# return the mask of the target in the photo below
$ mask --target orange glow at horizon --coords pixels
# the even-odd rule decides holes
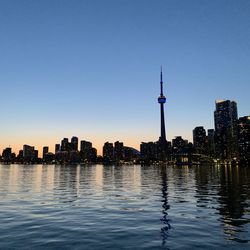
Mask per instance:
[[[0,143],[0,153],[1,155],[3,150],[7,147],[11,147],[13,152],[17,154],[20,152],[18,151],[23,149],[23,145],[27,144],[35,147],[35,149],[39,151],[39,157],[43,156],[42,155],[42,151],[44,146],[49,146],[49,152],[55,153],[55,144],[61,144],[61,140],[64,138],[68,138],[70,142],[72,136],[77,136],[79,141],[78,144],[78,148],[80,151],[80,140],[84,140],[92,142],[93,147],[97,149],[98,155],[102,155],[102,150],[104,143],[108,141],[113,143],[116,141],[124,142],[124,146],[128,146],[140,150],[140,142],[158,141],[158,137],[153,134],[133,136],[134,135],[124,135],[119,138],[119,136],[115,135],[105,137],[104,135],[99,137],[95,136],[83,137],[85,136],[79,136],[75,134],[69,135],[68,134],[65,136],[39,136],[29,137],[25,138],[25,136],[20,136],[14,137],[7,136],[3,137]],[[189,135],[184,135],[182,137],[191,141]],[[169,134],[168,140],[172,140],[175,136]]]
[[[55,144],[61,144],[61,140],[64,139],[62,138],[59,140],[44,140],[44,141],[32,139],[19,142],[20,141],[16,141],[15,144],[11,141],[8,142],[10,143],[4,144],[3,141],[0,145],[0,154],[2,154],[2,152],[6,147],[10,147],[12,148],[12,152],[16,153],[16,156],[19,152],[19,150],[22,150],[25,144],[36,147],[34,148],[39,151],[39,157],[43,156],[42,155],[43,148],[44,146],[48,146],[49,148],[49,152],[55,153]],[[78,138],[79,140],[78,148],[80,151],[80,141],[82,140],[86,140],[92,142],[93,147],[97,149],[97,151],[98,155],[102,155],[102,148],[104,144],[106,141],[113,142],[113,143],[118,140],[94,140]],[[139,150],[140,146],[140,142],[135,140],[134,141],[130,140],[126,140],[126,142],[121,140],[124,144],[124,146],[127,146],[132,147],[138,150]],[[70,138],[68,137],[70,142],[71,136]]]

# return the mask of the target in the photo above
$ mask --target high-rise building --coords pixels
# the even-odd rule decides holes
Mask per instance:
[[[195,127],[193,131],[193,142],[195,151],[200,154],[204,154],[206,150],[206,131],[203,126],[197,126],[199,127]]]
[[[172,141],[172,146],[173,154],[179,154],[184,152],[186,147],[187,147],[188,143],[188,141],[183,139],[181,136],[176,136]]]
[[[44,146],[43,149],[43,158],[44,160],[46,155],[49,151],[49,147],[48,146]]]
[[[12,150],[9,146],[8,148],[5,148],[2,153],[2,155],[3,161],[8,162],[12,160]]]
[[[103,147],[103,157],[104,161],[113,161],[114,159],[114,150],[113,143],[105,142],[104,146]]]
[[[216,110],[214,111],[215,133],[216,156],[220,159],[230,161],[237,157],[238,153],[237,142],[238,142],[237,135],[237,120],[238,116],[237,111],[237,106],[236,102],[228,100],[220,100],[216,102]]]
[[[208,156],[213,157],[215,156],[215,143],[214,139],[215,137],[215,133],[214,129],[208,129],[207,132],[207,147],[208,153],[207,151]]]
[[[92,143],[88,141],[82,140],[80,143],[80,151],[85,152],[89,151],[92,147]]]
[[[82,140],[80,143],[80,151],[81,159],[84,161],[90,161],[91,155],[92,144],[91,142]]]
[[[245,164],[250,164],[250,116],[247,116],[239,118],[238,123],[238,138],[239,156],[240,162],[244,163]]]
[[[27,160],[27,162],[36,160],[38,157],[38,151],[34,149],[36,148],[34,146],[24,145],[23,146],[23,157],[26,162]]]
[[[17,156],[17,160],[18,162],[22,162],[23,160],[23,150],[19,150],[19,152]]]
[[[92,147],[90,151],[90,156],[89,161],[92,162],[96,162],[97,158],[97,149]]]
[[[55,153],[59,152],[61,147],[60,144],[55,144]]]
[[[124,147],[123,142],[116,141],[114,144],[114,157],[116,161],[119,161],[123,159],[124,157]]]
[[[38,150],[34,150],[34,158],[31,160],[37,160],[38,158]]]
[[[69,143],[68,138],[64,138],[61,142],[61,151],[69,151]]]
[[[152,161],[156,160],[158,155],[157,156],[158,147],[157,143],[153,142],[142,142],[140,145],[140,151],[141,159],[145,161]]]
[[[71,139],[71,146],[72,150],[73,150],[77,151],[78,149],[78,138],[75,136],[74,135]]]

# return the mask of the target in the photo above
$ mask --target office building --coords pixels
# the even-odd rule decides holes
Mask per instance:
[[[69,143],[68,138],[64,138],[61,142],[61,151],[69,151]]]
[[[240,162],[241,162],[244,164],[250,164],[250,116],[247,116],[239,118],[238,123],[238,140],[239,158]]]
[[[208,129],[207,132],[207,155],[213,158],[215,157],[215,143],[214,139],[215,137],[215,133],[214,129]]]
[[[120,160],[124,159],[124,147],[123,142],[116,141],[114,144],[114,158],[116,161],[120,161]]]
[[[78,138],[74,136],[71,138],[71,150],[73,150],[77,151],[78,149]]]
[[[49,147],[48,146],[44,146],[43,149],[43,158],[44,160],[46,155],[49,151]]]
[[[196,153],[201,154],[205,154],[206,152],[206,131],[203,126],[197,126],[199,127],[195,127],[193,131],[193,142],[194,148]]]
[[[89,162],[92,154],[92,143],[88,141],[82,140],[80,143],[80,156],[82,161],[86,161]]]
[[[4,149],[2,153],[2,158],[4,162],[8,162],[12,161],[13,157],[12,153],[12,149],[9,147],[8,147]]]
[[[23,145],[23,157],[24,161],[28,162],[37,160],[38,156],[38,151],[34,149],[36,148],[33,146],[27,145]]]
[[[61,148],[61,145],[59,144],[55,144],[55,153],[59,152]]]
[[[222,160],[228,161],[232,161],[233,159],[237,158],[238,154],[238,149],[237,144],[238,146],[237,131],[237,120],[238,116],[237,111],[237,106],[236,102],[228,100],[220,100],[216,102],[216,110],[214,111],[215,133],[215,149],[216,157]]]
[[[142,142],[140,145],[140,151],[141,159],[145,161],[153,161],[157,160],[158,152],[158,148],[157,143],[153,142]]]
[[[113,161],[114,159],[114,150],[113,143],[105,142],[104,146],[103,147],[103,157],[104,161],[109,162],[109,161]]]
[[[176,136],[172,141],[172,153],[175,154],[180,154],[184,152],[188,144],[188,141],[183,139],[182,136]]]

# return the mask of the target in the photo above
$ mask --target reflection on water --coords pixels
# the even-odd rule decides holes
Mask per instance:
[[[250,223],[249,211],[249,193],[250,195],[249,182],[250,178],[249,173],[246,168],[228,167],[230,168],[222,168],[220,178],[220,186],[218,192],[219,195],[218,200],[220,204],[219,211],[221,217],[221,221],[223,225],[225,234],[228,239],[235,240],[241,242],[246,242],[250,239],[246,238],[241,238],[240,235],[245,232],[247,234],[248,232],[244,229],[244,225]]]
[[[162,212],[163,216],[161,219],[162,223],[163,221],[163,226],[161,229],[162,242],[162,246],[165,246],[167,241],[169,229],[171,228],[170,224],[170,220],[169,220],[167,211],[170,207],[168,204],[168,195],[167,176],[167,172],[166,168],[161,168],[162,187]]]
[[[188,249],[201,248],[205,249],[224,248],[246,249],[250,247],[250,169],[242,167],[208,166],[187,167],[167,166],[113,166],[91,165],[87,166],[73,165],[0,165],[0,249],[54,248],[73,249],[172,249],[183,248]]]

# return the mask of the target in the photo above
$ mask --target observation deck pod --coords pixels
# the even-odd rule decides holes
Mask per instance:
[[[166,102],[166,97],[164,96],[159,96],[158,99],[158,103],[161,103],[159,104],[164,103]]]

